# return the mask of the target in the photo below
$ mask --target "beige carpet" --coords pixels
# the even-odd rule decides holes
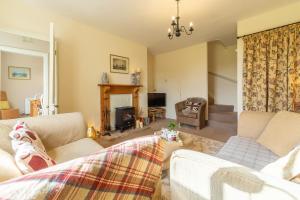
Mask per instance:
[[[151,135],[156,131],[160,130],[163,128],[167,127],[169,122],[174,120],[166,119],[164,120],[160,120],[156,122],[150,124],[147,128],[141,129],[130,130],[126,131],[123,133],[118,132],[112,133],[112,136],[106,136],[102,137],[97,141],[104,147],[108,147],[115,144],[131,139],[147,135]],[[230,137],[237,134],[236,133],[230,132],[223,130],[214,128],[209,126],[204,128],[200,130],[195,129],[194,127],[188,126],[180,126],[182,127],[177,127],[177,130],[187,133],[189,133],[218,141],[225,142],[230,138],[228,137]]]

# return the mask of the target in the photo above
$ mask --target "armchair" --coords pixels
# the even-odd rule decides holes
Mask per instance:
[[[11,119],[19,118],[20,117],[19,110],[20,109],[15,109],[10,108],[6,109],[1,109],[0,112],[0,120]],[[7,97],[6,92],[2,91],[0,93],[0,101],[8,101]]]
[[[201,98],[193,97],[195,98],[188,98],[187,100],[193,103],[200,103],[199,108],[197,112],[186,112],[184,111],[186,107],[186,100],[184,101],[178,102],[180,103],[175,104],[175,106],[177,121],[180,124],[185,124],[194,126],[198,129],[201,129],[205,127],[205,112],[206,104],[207,104],[205,99]]]

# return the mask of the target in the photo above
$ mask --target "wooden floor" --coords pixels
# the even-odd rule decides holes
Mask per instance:
[[[106,147],[134,138],[152,134],[156,131],[160,130],[167,127],[169,122],[174,120],[164,119],[166,120],[160,120],[156,122],[150,124],[150,126],[145,128],[141,130],[142,129],[129,130],[122,133],[118,132],[114,133],[112,133],[112,136],[105,136],[101,138],[98,140],[100,144],[104,147]],[[231,136],[236,135],[236,133],[232,133],[224,130],[211,127],[206,127],[200,130],[196,130],[196,128],[184,125],[185,126],[177,127],[177,130],[205,137],[223,142],[226,142]]]

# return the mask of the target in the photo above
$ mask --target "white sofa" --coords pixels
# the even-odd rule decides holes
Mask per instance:
[[[187,199],[191,200],[195,199],[204,200],[236,200],[295,200],[300,199],[300,185],[283,179],[277,178],[271,176],[235,163],[216,157],[211,156],[198,152],[187,150],[178,150],[173,153],[171,158],[170,173],[170,180],[172,200],[178,200]],[[239,120],[238,136],[254,140],[256,138],[260,135],[274,115],[271,113],[245,112],[241,116]]]
[[[17,120],[22,120],[28,124],[29,128],[37,132],[43,143],[49,156],[59,163],[65,162],[77,158],[91,154],[101,150],[103,147],[93,140],[86,137],[87,133],[87,126],[81,113],[69,113],[63,114],[31,118],[27,118],[8,120],[0,120],[0,149],[2,150],[2,154],[5,153],[11,157],[12,163],[14,163],[14,157],[13,159],[14,152],[11,146],[11,141],[8,135],[9,131],[13,127]],[[16,173],[18,169],[14,166],[3,165],[3,160],[1,163],[1,155],[0,158],[0,182],[14,177],[21,176],[21,173]]]

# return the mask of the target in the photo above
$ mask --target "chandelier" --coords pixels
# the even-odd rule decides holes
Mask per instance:
[[[176,18],[174,15],[172,18],[171,28],[168,29],[168,36],[170,40],[172,40],[174,36],[179,37],[182,35],[180,34],[184,32],[188,35],[191,35],[194,30],[193,25],[193,24],[191,21],[190,24],[188,31],[185,26],[180,26],[179,20],[180,22],[179,9],[179,1],[181,0],[175,0],[177,3],[177,14]]]

